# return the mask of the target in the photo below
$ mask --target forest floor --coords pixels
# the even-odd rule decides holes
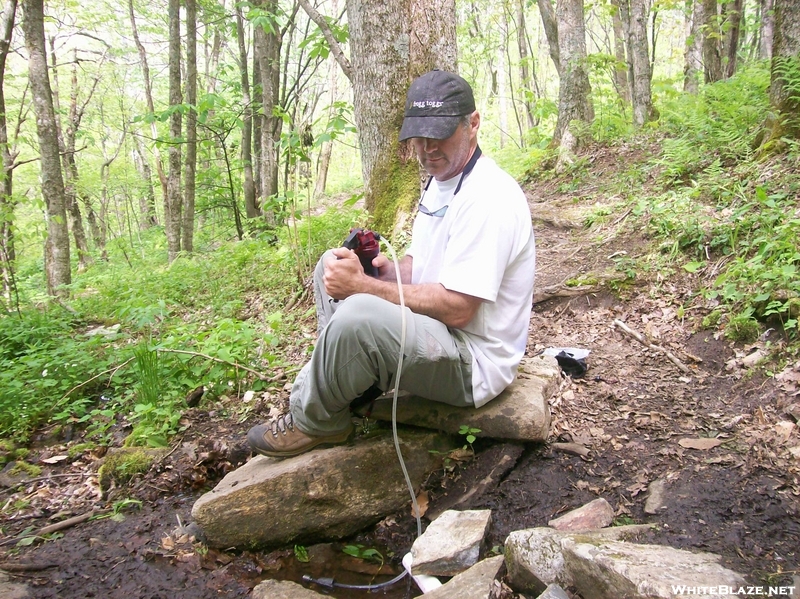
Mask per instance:
[[[530,327],[529,354],[551,347],[577,347],[591,350],[585,377],[565,380],[551,403],[554,424],[548,445],[518,445],[478,439],[474,458],[430,477],[426,485],[429,511],[483,479],[502,453],[512,457],[508,472],[459,508],[490,508],[494,515],[488,546],[501,546],[510,531],[544,525],[555,516],[602,496],[616,509],[616,523],[652,523],[643,541],[720,554],[724,565],[741,573],[754,584],[791,585],[800,571],[800,401],[800,363],[786,365],[777,376],[767,376],[757,359],[782,345],[777,334],[743,347],[700,325],[712,307],[697,294],[701,276],[678,269],[644,269],[635,260],[647,253],[650,242],[628,212],[615,210],[616,198],[608,192],[613,175],[648,157],[648,146],[596,147],[585,156],[589,166],[580,181],[568,175],[525,184],[535,222],[538,247],[537,296]],[[300,581],[302,574],[341,576],[354,565],[340,551],[342,545],[309,548],[311,562],[299,562],[291,548],[272,552],[209,550],[177,526],[189,522],[192,503],[221,477],[250,458],[243,436],[248,428],[288,399],[288,384],[280,391],[255,398],[246,419],[234,420],[225,405],[194,408],[185,414],[186,431],[157,466],[101,499],[95,473],[101,457],[89,450],[59,461],[69,448],[62,440],[43,437],[28,456],[45,467],[40,479],[19,487],[0,489],[1,525],[8,541],[65,517],[106,509],[124,497],[141,500],[139,509],[122,511],[119,518],[97,517],[61,531],[59,538],[45,541],[29,536],[30,545],[0,547],[0,566],[15,582],[27,584],[30,597],[186,598],[241,597],[266,577]],[[392,515],[348,542],[381,549],[394,567],[413,541],[415,523],[408,511]],[[650,482],[667,480],[665,507],[654,516],[643,512]],[[554,450],[552,441],[578,443],[589,451],[584,457]],[[613,324],[616,319],[666,351],[646,347]],[[418,595],[403,584],[383,595],[396,598]],[[587,213],[600,214],[607,205],[603,222],[584,227]],[[364,592],[335,592],[336,597],[361,597]],[[352,580],[370,582],[370,574]]]

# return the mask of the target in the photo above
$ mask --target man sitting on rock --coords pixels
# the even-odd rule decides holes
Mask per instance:
[[[406,313],[406,334],[399,388],[420,397],[461,407],[480,407],[501,393],[513,380],[526,347],[535,269],[535,246],[528,201],[517,183],[492,160],[482,155],[477,141],[480,119],[469,84],[456,74],[434,70],[414,80],[408,91],[400,140],[410,140],[422,165],[430,176],[421,198],[409,248],[399,265]],[[393,262],[381,253],[371,262],[378,271],[377,279],[366,275],[356,254],[347,247],[326,251],[315,272],[315,288],[320,334],[311,358],[294,380],[288,412],[249,431],[248,441],[257,453],[277,457],[295,456],[318,446],[345,443],[353,431],[349,405],[356,399],[375,396],[394,387],[402,333],[400,301]]]

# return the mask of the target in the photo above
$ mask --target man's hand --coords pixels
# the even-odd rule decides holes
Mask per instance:
[[[344,299],[354,294],[364,292],[366,275],[355,252],[343,247],[332,249],[332,252],[336,258],[326,258],[324,262],[325,269],[323,279],[325,289],[329,296],[339,300]]]

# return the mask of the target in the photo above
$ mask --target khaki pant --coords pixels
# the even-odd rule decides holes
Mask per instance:
[[[320,260],[315,271],[314,286],[319,328],[319,336],[310,360],[298,374],[291,391],[290,408],[295,424],[307,434],[330,434],[349,427],[350,403],[374,386],[384,392],[394,388],[401,336],[401,307],[373,295],[357,294],[337,303],[326,295],[322,282],[323,266]],[[403,368],[398,388],[418,396],[460,407],[473,406],[471,379],[472,356],[465,342],[458,333],[435,319],[414,313],[406,308],[406,334]]]

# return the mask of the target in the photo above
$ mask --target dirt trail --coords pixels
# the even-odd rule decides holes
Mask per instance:
[[[459,507],[493,509],[490,545],[500,545],[511,530],[544,525],[558,514],[603,496],[616,510],[618,523],[653,523],[644,541],[721,554],[725,565],[745,574],[752,582],[789,585],[800,570],[800,459],[792,453],[800,446],[798,428],[786,411],[800,379],[800,365],[787,367],[780,381],[743,366],[743,358],[753,347],[738,347],[699,326],[707,311],[695,294],[697,282],[687,273],[666,278],[655,272],[637,272],[633,262],[648,244],[619,209],[591,228],[583,226],[587,215],[618,200],[604,189],[607,177],[646,155],[646,147],[598,148],[589,158],[591,175],[582,182],[566,177],[526,185],[535,220],[538,248],[537,302],[531,318],[529,353],[535,354],[548,347],[579,347],[591,350],[585,378],[565,381],[552,403],[554,421],[551,440],[578,443],[590,451],[585,457],[554,451],[550,445],[515,446],[478,439],[475,460],[458,464],[453,472],[434,474],[427,483],[430,511],[486,476],[502,453],[511,456],[511,466],[495,478],[493,485]],[[156,469],[118,493],[143,500],[142,510],[128,513],[125,521],[94,520],[64,531],[61,539],[18,549],[0,548],[0,562],[35,564],[39,569],[12,573],[12,579],[29,584],[32,597],[141,597],[204,598],[245,596],[259,580],[271,577],[299,580],[303,567],[288,550],[270,553],[206,551],[178,530],[176,515],[186,522],[193,502],[202,490],[248,458],[242,432],[288,396],[286,388],[260,403],[247,422],[237,423],[223,417],[223,411],[193,410],[185,417],[190,426],[180,446]],[[14,536],[27,526],[43,526],[59,507],[76,514],[97,504],[90,479],[77,483],[67,478],[52,479],[25,496],[30,503],[15,511],[8,506],[24,496],[8,494],[2,524],[5,534]],[[400,556],[409,548],[416,527],[408,512],[393,515],[350,542],[378,545]],[[654,516],[643,512],[649,484],[658,479],[666,480],[666,505]],[[676,357],[690,372],[684,372],[661,351],[649,349],[614,326],[617,319]],[[69,464],[57,464],[47,471],[55,473],[92,469],[95,458],[87,453]],[[408,597],[404,588],[387,596]]]

